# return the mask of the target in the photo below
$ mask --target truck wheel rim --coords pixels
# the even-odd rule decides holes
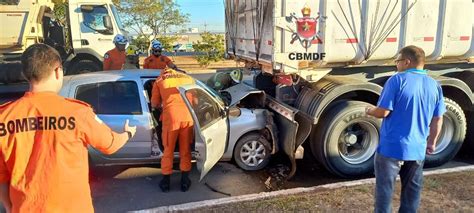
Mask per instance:
[[[343,160],[350,164],[360,164],[365,162],[371,158],[374,154],[376,150],[379,140],[379,136],[377,128],[369,122],[365,121],[356,121],[348,124],[341,133],[339,137],[338,145],[339,149],[339,154]]]
[[[434,153],[433,151],[433,155],[438,154],[444,151],[448,147],[452,140],[454,136],[454,132],[455,126],[454,122],[452,118],[448,116],[444,116],[443,121],[442,130],[439,137],[438,138],[436,147]]]
[[[243,163],[248,166],[254,167],[260,165],[258,164],[262,163],[265,158],[265,146],[257,141],[250,141],[245,143],[242,147],[240,151],[240,158]]]

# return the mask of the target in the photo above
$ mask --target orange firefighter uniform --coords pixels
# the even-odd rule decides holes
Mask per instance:
[[[162,55],[161,55],[158,57],[157,57],[153,55],[149,55],[144,61],[143,69],[164,69],[168,67],[172,64],[173,64],[171,59],[169,57]]]
[[[91,145],[103,153],[112,154],[124,145],[128,138],[113,132],[110,128],[101,122],[88,104],[75,100],[63,98],[52,92],[27,92],[23,97],[16,101],[0,106],[0,183],[10,183],[9,193],[12,204],[12,212],[94,212],[93,208],[89,183],[88,156],[87,146]]]
[[[164,175],[168,175],[172,174],[173,159],[177,138],[179,142],[180,164],[180,171],[187,172],[191,170],[191,144],[193,141],[193,119],[188,109],[177,88],[181,85],[190,84],[194,83],[194,80],[188,75],[170,69],[166,69],[156,80],[153,86],[151,103],[153,108],[158,108],[162,106],[162,112],[161,117],[162,125],[162,138],[164,149],[164,153],[161,160],[162,174]]]
[[[111,50],[110,50],[104,55],[103,70],[121,70],[123,65],[125,64],[126,56],[126,55],[125,51],[121,51],[117,49],[119,48],[115,48]]]

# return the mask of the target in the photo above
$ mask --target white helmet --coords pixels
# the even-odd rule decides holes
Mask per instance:
[[[160,41],[155,39],[156,40],[154,40],[151,42],[151,46],[152,50],[156,49],[157,50],[162,50],[162,48],[163,48],[161,43]]]
[[[120,34],[117,34],[114,38],[113,43],[116,44],[126,45],[128,43],[128,39],[124,36]]]

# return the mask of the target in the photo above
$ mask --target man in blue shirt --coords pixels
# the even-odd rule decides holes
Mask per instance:
[[[442,116],[446,110],[440,85],[432,78],[427,75],[427,71],[423,69],[425,60],[425,53],[421,48],[414,46],[408,46],[401,49],[395,62],[399,72],[388,79],[384,86],[381,96],[376,107],[367,107],[366,114],[383,119],[382,126],[380,132],[380,140],[375,159],[376,188],[375,193],[375,212],[391,212],[391,203],[394,185],[397,175],[400,174],[402,187],[399,212],[416,212],[419,206],[423,181],[422,171],[425,157],[425,153],[429,154],[433,153],[436,147],[436,140],[440,133],[442,125]]]

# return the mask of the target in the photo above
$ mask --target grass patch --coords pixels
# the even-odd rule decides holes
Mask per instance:
[[[275,198],[252,201],[214,207],[209,209],[202,209],[197,212],[291,212],[295,211],[302,212],[369,212],[373,211],[373,200],[374,186],[373,184],[359,186],[338,188],[340,189],[318,191],[294,195],[282,196]],[[474,207],[474,184],[471,183],[474,181],[474,172],[469,171],[425,177],[420,212],[471,212]],[[393,211],[398,210],[400,189],[400,184],[398,181],[393,200]]]
[[[431,190],[435,190],[441,187],[442,187],[442,186],[439,181],[438,179],[434,178],[426,178],[424,181],[424,186],[425,188],[429,188]]]

